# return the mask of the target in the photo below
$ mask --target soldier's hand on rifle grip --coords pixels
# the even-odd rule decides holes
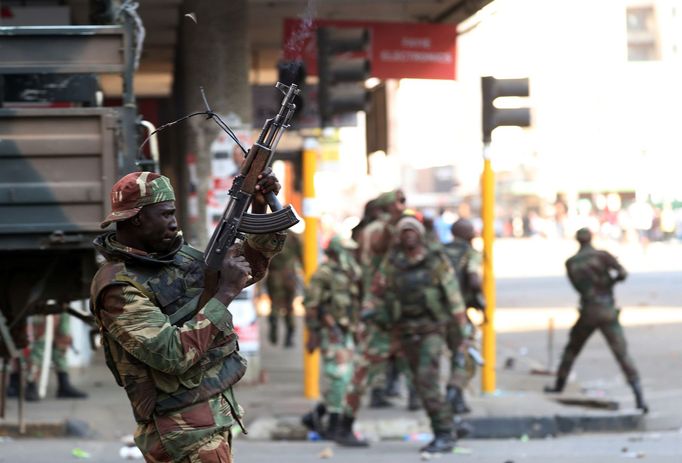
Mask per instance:
[[[218,289],[215,295],[216,299],[220,300],[223,304],[228,305],[241,291],[245,286],[251,275],[251,268],[249,263],[243,255],[239,255],[240,245],[234,245],[227,250],[223,260],[218,283]]]
[[[267,193],[272,192],[276,195],[280,192],[281,186],[277,178],[270,167],[267,167],[258,177],[258,182],[256,185],[256,193],[253,198],[252,203],[252,213],[265,213],[267,210],[267,204],[265,196]]]

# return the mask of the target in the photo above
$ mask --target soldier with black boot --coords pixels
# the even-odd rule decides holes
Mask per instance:
[[[87,393],[76,388],[72,385],[69,377],[66,353],[72,342],[70,331],[70,316],[66,313],[55,315],[54,337],[52,342],[51,361],[54,366],[58,381],[57,386],[56,397],[62,399],[84,399],[88,397]],[[42,360],[45,350],[45,315],[33,315],[31,319],[32,329],[34,338],[30,346],[30,354],[27,367],[28,377],[25,388],[25,400],[31,402],[40,400],[37,383],[40,375]],[[7,397],[17,397],[19,393],[19,374],[15,372],[10,375],[7,391]],[[68,302],[61,302],[59,306],[68,306]]]
[[[472,241],[475,236],[475,231],[472,223],[466,219],[458,219],[450,228],[454,240],[443,247],[448,256],[457,276],[463,300],[467,308],[474,308],[478,310],[484,310],[485,306],[482,289],[481,254],[473,248]],[[462,338],[462,332],[456,324],[451,322],[446,329],[446,342],[451,354],[451,365],[450,376],[446,392],[446,398],[452,407],[454,414],[462,414],[469,413],[470,409],[465,401],[463,392],[475,374],[475,362],[468,353],[466,340]],[[472,336],[475,329],[468,317],[465,332],[468,339]]]
[[[637,408],[644,413],[648,413],[648,406],[644,400],[639,375],[632,359],[628,354],[623,328],[618,320],[620,309],[616,307],[613,292],[613,285],[626,279],[627,273],[615,257],[606,251],[595,249],[591,243],[592,233],[588,228],[582,228],[576,232],[576,238],[580,245],[579,251],[566,261],[567,274],[572,285],[580,295],[580,316],[570,331],[568,343],[563,353],[554,386],[545,386],[545,392],[556,393],[563,391],[572,366],[583,346],[595,330],[600,330],[605,338],[633,391]]]

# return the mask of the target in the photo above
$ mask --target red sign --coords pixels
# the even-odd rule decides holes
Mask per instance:
[[[309,21],[298,19],[284,19],[283,57],[287,60],[304,60],[308,75],[317,75],[317,61],[316,28],[321,27],[352,28],[367,28],[370,32],[370,40],[368,55],[371,61],[371,76],[383,79],[417,78],[455,80],[456,36],[456,26],[439,24],[348,21],[325,20]]]

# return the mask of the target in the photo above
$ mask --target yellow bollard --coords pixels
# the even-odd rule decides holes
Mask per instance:
[[[496,374],[495,370],[496,360],[496,345],[494,320],[495,310],[495,282],[493,266],[493,243],[495,235],[494,225],[495,215],[495,177],[486,149],[484,153],[484,165],[481,183],[482,190],[483,252],[483,290],[486,302],[485,314],[486,318],[482,328],[483,338],[482,353],[485,360],[482,369],[481,385],[483,393],[493,393],[496,389]]]
[[[316,204],[314,179],[316,170],[318,152],[318,144],[314,138],[309,138],[304,141],[303,160],[303,205],[302,210],[305,223],[303,254],[304,271],[306,285],[318,266],[318,211]],[[303,371],[304,394],[307,399],[318,399],[320,395],[319,383],[320,371],[320,360],[319,349],[310,354],[305,348],[309,334],[307,328],[304,328],[303,333],[304,358]]]

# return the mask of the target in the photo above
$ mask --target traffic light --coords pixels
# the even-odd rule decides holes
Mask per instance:
[[[525,97],[529,96],[529,78],[513,79],[498,79],[489,76],[487,77],[482,77],[482,118],[483,142],[488,145],[491,141],[491,136],[492,132],[496,127],[503,126],[513,126],[526,127],[530,126],[530,109],[525,107],[521,108],[497,108],[494,104],[495,99],[499,97]]]
[[[352,112],[364,110],[369,99],[369,94],[364,85],[364,81],[369,77],[370,69],[370,60],[365,56],[360,56],[366,53],[370,37],[369,29],[363,28],[339,28],[323,27],[317,29],[318,63],[318,74],[319,78],[318,97],[321,127],[328,126],[332,116],[347,112]]]
[[[278,75],[278,82],[280,82],[287,85],[296,84],[299,89],[303,90],[306,78],[306,70],[303,61],[299,60],[285,61],[287,60],[281,60],[277,63]],[[294,120],[299,119],[303,113],[304,108],[303,91],[294,97],[293,102],[296,106],[296,110],[293,116]],[[281,102],[281,92],[276,89],[276,98],[278,103]]]

